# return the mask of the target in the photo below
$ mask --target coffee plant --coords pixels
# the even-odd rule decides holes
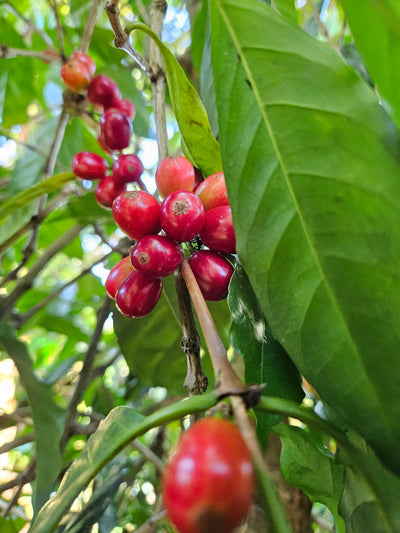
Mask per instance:
[[[117,533],[141,532],[220,533],[240,532],[309,533],[398,533],[400,529],[400,325],[400,94],[399,89],[400,7],[394,0],[89,0],[25,0],[0,2],[0,532]]]

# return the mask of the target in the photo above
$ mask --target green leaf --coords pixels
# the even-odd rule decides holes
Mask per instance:
[[[116,309],[113,314],[114,327],[121,350],[132,372],[137,375],[147,386],[160,386],[168,388],[170,394],[182,394],[186,391],[183,387],[186,374],[186,357],[180,346],[182,331],[179,317],[176,313],[176,294],[173,276],[163,279],[164,285],[163,292],[157,305],[151,313],[141,319],[133,319],[122,316]]]
[[[168,85],[175,114],[183,140],[194,162],[206,176],[222,170],[219,144],[213,136],[205,109],[197,93],[185,74],[179,63],[170,51],[146,25],[139,23],[129,24],[126,29],[127,33],[140,29],[149,35],[155,42],[160,50],[164,60]]]
[[[294,0],[273,0],[273,5],[280,14],[286,17],[293,22],[297,23],[297,14]]]
[[[400,530],[400,511],[398,503],[400,496],[400,479],[383,467],[372,450],[367,446],[364,440],[352,432],[348,432],[347,436],[354,446],[359,456],[368,466],[373,483],[368,484],[366,479],[359,475],[359,471],[342,454],[340,448],[337,457],[337,462],[344,464],[344,489],[338,510],[346,522],[346,533],[386,533],[390,531],[396,532]]]
[[[40,381],[34,373],[31,361],[25,345],[16,338],[14,329],[8,324],[0,322],[0,343],[12,358],[18,370],[22,382],[26,391],[31,409],[34,424],[36,441],[36,481],[34,486],[33,505],[36,514],[48,498],[62,466],[62,459],[59,447],[59,442],[64,430],[64,412],[55,402],[51,387]]]
[[[298,427],[281,424],[273,429],[274,433],[278,434],[282,442],[282,450],[280,458],[280,462],[282,473],[288,483],[303,490],[313,502],[319,502],[328,507],[334,518],[337,533],[345,533],[346,529],[343,520],[338,513],[338,506],[344,487],[344,467],[337,464],[333,456],[319,446],[308,432]]]
[[[400,129],[400,96],[398,88],[400,84],[400,72],[398,66],[400,62],[400,10],[399,3],[395,0],[380,2],[373,0],[365,0],[362,4],[362,16],[360,16],[360,4],[358,0],[343,0],[342,5],[355,42],[369,72],[377,86],[380,94],[389,113],[396,124]]]
[[[64,477],[56,494],[46,503],[37,516],[30,529],[30,533],[49,533],[54,530],[61,518],[79,493],[100,470],[110,460],[127,444],[150,429],[167,423],[186,415],[206,410],[216,404],[216,396],[212,393],[199,396],[194,396],[180,401],[159,410],[146,418],[132,408],[121,406],[113,409],[109,414],[100,424],[98,429],[90,438],[81,455],[73,463]]]
[[[22,191],[11,198],[2,203],[0,207],[0,221],[17,211],[23,208],[29,204],[34,200],[44,194],[52,192],[57,190],[64,186],[67,183],[76,179],[76,176],[72,173],[64,173],[62,174],[58,174],[51,177],[26,190]]]
[[[304,395],[299,373],[283,348],[273,334],[258,303],[245,272],[239,263],[230,284],[228,302],[232,317],[231,334],[232,345],[243,355],[245,363],[245,380],[247,384],[255,383],[266,384],[262,395],[286,398],[300,403]],[[280,421],[280,416],[256,411],[257,423],[257,433],[261,443],[266,447],[269,429]]]
[[[351,426],[357,429],[374,447],[384,463],[400,473],[398,407],[400,400],[400,360],[398,356],[400,303],[400,164],[397,133],[372,91],[333,51],[275,13],[271,8],[256,1],[216,0],[212,5],[212,30],[213,64],[223,162],[236,232],[238,254],[272,330],[302,373],[331,407]]]

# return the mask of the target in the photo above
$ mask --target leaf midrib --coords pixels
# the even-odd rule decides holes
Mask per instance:
[[[356,343],[350,331],[342,313],[333,291],[327,279],[314,245],[307,230],[307,226],[304,219],[294,191],[290,182],[290,176],[285,164],[271,125],[269,120],[260,94],[251,70],[229,19],[220,3],[218,2],[218,8],[225,23],[250,82],[262,117],[273,147],[287,187],[301,225],[307,243],[321,277],[330,300],[335,311],[351,344],[352,350],[359,362],[361,368],[363,368],[365,375],[368,376],[363,360]],[[391,427],[384,410],[380,408],[381,404],[376,388],[371,386],[369,378],[367,382],[371,393],[380,409],[382,417],[385,418],[387,427]]]

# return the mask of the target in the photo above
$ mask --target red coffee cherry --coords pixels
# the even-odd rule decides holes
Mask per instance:
[[[92,180],[100,179],[104,178],[108,169],[108,165],[107,161],[97,154],[86,151],[77,153],[73,158],[72,163],[72,169],[74,174],[79,177],[83,179]]]
[[[95,190],[95,198],[98,204],[103,207],[107,209],[111,209],[114,199],[119,195],[126,191],[126,184],[121,182],[114,179],[114,176],[110,175],[111,176],[107,176],[100,180]]]
[[[196,193],[202,201],[205,211],[221,205],[229,205],[229,203],[225,180],[223,172],[218,172],[209,176],[199,184],[196,190]]]
[[[226,297],[228,293],[229,283],[234,271],[233,267],[227,259],[218,253],[208,250],[200,250],[195,253],[189,258],[188,262],[192,270],[201,291],[205,299],[211,301],[217,301]]]
[[[115,179],[121,182],[126,183],[140,182],[140,178],[143,172],[144,168],[142,163],[140,159],[137,155],[133,154],[122,154],[114,163],[113,168],[113,172]]]
[[[161,294],[162,288],[162,279],[149,277],[134,269],[122,282],[116,294],[115,301],[120,312],[126,316],[133,318],[139,318],[145,316],[153,310],[157,303]]]
[[[162,201],[160,216],[161,227],[170,238],[179,242],[189,241],[198,235],[204,224],[205,214],[204,208],[200,199],[193,193],[186,191],[173,191]]]
[[[70,59],[79,61],[80,62],[85,65],[88,71],[90,78],[94,78],[93,77],[95,73],[96,67],[95,63],[92,58],[91,58],[86,54],[81,51],[77,51],[72,54],[72,55]]]
[[[144,273],[149,276],[160,277],[164,277],[173,273],[179,266],[181,259],[181,253],[178,245],[167,237],[160,235],[148,235],[141,238],[133,248],[131,252],[131,262],[135,269]]]
[[[168,517],[180,533],[231,533],[245,519],[252,500],[254,483],[254,477],[251,459],[247,446],[237,426],[226,420],[214,418],[205,418],[193,424],[180,440],[175,453],[166,468],[163,481],[163,499]]]
[[[190,161],[183,156],[179,155],[180,156],[173,156],[163,159],[158,166],[155,173],[155,178],[158,190],[163,197],[166,197],[170,192],[178,190],[190,191],[190,193],[193,189],[195,178],[195,171]]]
[[[100,117],[100,131],[101,139],[108,148],[113,151],[120,151],[129,146],[133,130],[132,124],[128,116],[124,113],[116,109],[109,109]]]
[[[112,107],[121,111],[127,114],[131,121],[134,119],[136,110],[134,104],[130,101],[126,99],[122,99],[120,100],[114,100]]]
[[[118,289],[123,280],[134,270],[129,256],[123,258],[113,267],[108,276],[105,283],[105,287],[108,294],[111,298],[115,299],[115,296]]]
[[[90,83],[91,77],[90,73],[85,63],[78,60],[70,59],[62,66],[61,71],[61,76],[66,86],[71,90],[75,92],[81,92],[86,91]]]
[[[228,204],[223,206],[219,206],[206,211],[205,221],[202,229],[200,233],[200,237],[204,245],[214,251],[226,253],[236,253],[236,240],[232,217],[231,208]]]
[[[112,206],[112,214],[117,225],[133,240],[140,240],[144,235],[157,234],[160,230],[160,206],[157,200],[149,193],[145,191],[128,191],[116,197]]]
[[[88,97],[91,102],[97,105],[103,106],[104,109],[108,109],[117,101],[121,100],[121,94],[117,84],[106,75],[98,75],[93,78],[88,88]]]

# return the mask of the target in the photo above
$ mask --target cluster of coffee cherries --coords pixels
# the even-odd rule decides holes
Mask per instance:
[[[160,204],[157,197],[144,190],[135,190],[124,192],[116,197],[112,205],[112,213],[117,226],[136,243],[132,248],[129,256],[120,260],[111,271],[106,281],[106,291],[114,299],[118,308],[123,315],[136,318],[147,315],[157,304],[162,288],[162,278],[172,274],[178,267],[181,261],[183,250],[181,245],[185,242],[185,249],[191,253],[188,261],[205,299],[215,301],[225,298],[234,269],[231,256],[236,250],[236,242],[231,211],[228,200],[224,176],[222,172],[214,173],[196,184],[196,172],[190,161],[183,156],[166,157],[158,166],[155,175],[158,192],[162,199]]]

